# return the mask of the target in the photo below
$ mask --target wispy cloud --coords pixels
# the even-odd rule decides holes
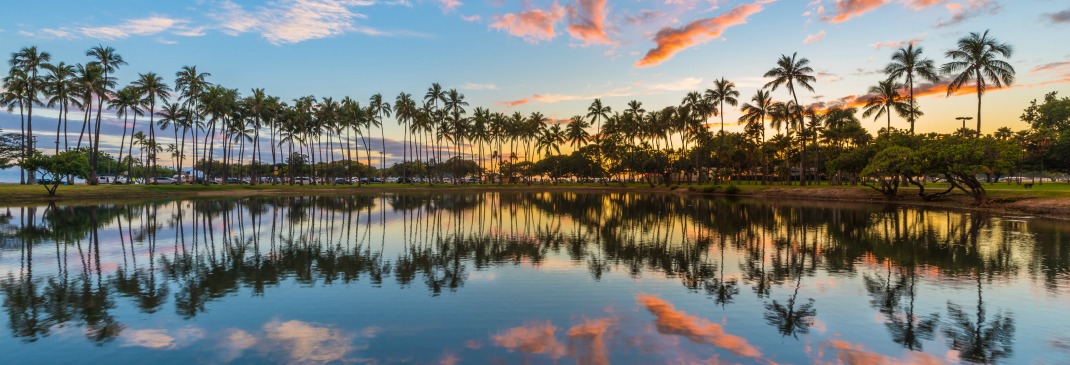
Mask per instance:
[[[804,44],[812,44],[822,40],[825,36],[826,32],[822,30],[823,31],[817,32],[819,33],[807,35],[803,41]]]
[[[985,14],[996,14],[1002,10],[1002,6],[997,2],[989,0],[968,0],[965,4],[957,3],[949,3],[944,6],[951,12],[951,17],[938,23],[935,27],[945,27],[959,24],[975,17]]]
[[[915,45],[921,41],[922,37],[919,37],[909,40],[878,42],[869,45],[876,49],[889,48],[901,48],[911,44]]]
[[[761,352],[742,337],[726,333],[721,325],[699,318],[687,315],[685,312],[677,310],[671,303],[652,295],[639,295],[635,299],[652,314],[656,317],[654,322],[658,332],[664,334],[679,335],[697,344],[707,344],[722,348],[742,357],[761,358]]]
[[[893,1],[891,0],[836,0],[833,11],[829,15],[821,16],[821,20],[832,23],[840,23],[865,14]],[[916,11],[924,9],[940,3],[946,2],[948,0],[898,0],[897,2],[908,9]],[[817,10],[809,11],[803,15],[820,14],[824,13],[824,7],[819,5],[821,1],[815,1],[810,4],[812,6],[818,5]]]
[[[460,16],[463,21],[470,22],[477,22],[482,20],[482,18],[480,15],[476,14],[477,15],[469,15],[471,16],[462,15]]]
[[[362,0],[281,0],[251,11],[229,0],[224,0],[212,17],[219,22],[219,26],[224,33],[234,35],[249,32],[257,32],[268,41],[276,45],[293,43],[336,36],[351,32],[377,36],[389,35],[389,33],[370,27],[356,25],[356,20],[367,18],[364,14],[356,12],[353,8],[373,5],[374,1]]]
[[[466,90],[496,90],[499,88],[495,84],[485,83],[486,84],[476,83],[465,83],[461,85],[460,84],[460,88]]]
[[[1042,18],[1053,23],[1059,24],[1063,24],[1070,23],[1070,8],[1065,10],[1060,11],[1053,13],[1046,13],[1042,14]]]
[[[79,28],[77,32],[81,35],[86,37],[107,40],[113,40],[125,38],[132,36],[144,36],[153,35],[171,30],[181,31],[188,30],[185,26],[190,21],[162,16],[151,16],[146,18],[128,20],[118,25],[112,26],[86,27]]]
[[[1038,72],[1054,70],[1064,68],[1070,68],[1070,61],[1064,61],[1058,62],[1049,63],[1041,65],[1034,67],[1031,71],[1035,73]]]
[[[644,9],[637,12],[639,13],[633,15],[629,15],[625,17],[625,22],[629,24],[636,25],[644,24],[660,17],[664,15],[664,13],[654,10]]]
[[[555,2],[548,10],[536,9],[515,13],[511,13],[494,16],[495,21],[488,26],[495,29],[507,32],[511,35],[519,37],[531,43],[535,43],[551,40],[556,37],[555,24],[559,22],[565,14],[565,9]]]
[[[695,20],[681,28],[664,28],[657,32],[654,38],[656,47],[648,51],[643,58],[636,62],[635,67],[645,67],[657,65],[671,58],[678,52],[698,44],[704,43],[721,36],[727,28],[746,23],[750,16],[762,11],[765,5],[775,0],[760,0],[753,3],[738,6],[727,12],[713,18]]]
[[[436,0],[440,5],[440,7],[443,13],[448,13],[458,8],[464,4],[458,0]]]
[[[521,105],[527,104],[530,100],[528,98],[525,98],[516,100],[496,102],[496,103],[504,107],[515,107]]]
[[[569,23],[567,30],[571,36],[584,42],[585,45],[596,43],[601,44],[613,44],[606,33],[607,0],[578,0],[574,6],[569,7]]]

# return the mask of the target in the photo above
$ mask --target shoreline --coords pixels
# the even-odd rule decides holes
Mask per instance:
[[[882,204],[984,212],[1005,215],[1020,215],[1070,221],[1070,191],[1034,191],[991,188],[990,202],[983,206],[974,205],[972,198],[962,194],[951,194],[938,201],[926,202],[916,195],[914,189],[901,189],[896,200],[889,200],[869,188],[862,186],[827,186],[735,185],[741,189],[735,194],[727,194],[721,189],[715,192],[703,192],[701,188],[710,185],[673,185],[675,189],[661,185],[652,188],[645,184],[618,185],[570,184],[557,185],[545,184],[519,185],[406,185],[390,184],[386,185],[342,186],[237,185],[217,186],[134,185],[62,186],[56,197],[48,197],[43,187],[23,185],[0,185],[0,207],[55,203],[76,205],[114,203],[118,200],[127,201],[148,201],[199,198],[323,195],[345,195],[375,193],[425,193],[432,192],[455,193],[486,192],[576,192],[599,193],[614,192],[653,193],[704,196],[751,198],[767,201],[788,200],[857,203],[867,205]]]

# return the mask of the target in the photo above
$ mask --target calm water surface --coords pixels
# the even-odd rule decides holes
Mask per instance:
[[[675,363],[835,364],[950,363],[1070,364],[1070,223],[1036,219],[902,207],[747,201],[651,194],[487,193],[245,198],[106,205],[0,208],[0,363],[186,363],[643,364]]]

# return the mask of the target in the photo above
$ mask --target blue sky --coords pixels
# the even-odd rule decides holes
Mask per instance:
[[[677,104],[687,92],[710,88],[714,79],[724,77],[735,82],[746,100],[767,81],[761,77],[781,54],[800,53],[819,72],[815,93],[801,92],[799,101],[831,103],[862,94],[884,76],[878,73],[896,47],[914,41],[939,65],[946,61],[942,54],[967,32],[990,29],[993,36],[1016,47],[1011,61],[1019,74],[1015,86],[985,95],[985,132],[1004,125],[1023,129],[1018,116],[1028,101],[1054,90],[1070,96],[1070,44],[1062,40],[1070,30],[1070,3],[1062,0],[667,0],[614,2],[606,0],[455,1],[291,0],[261,1],[209,0],[127,1],[85,1],[9,2],[0,16],[0,50],[11,53],[31,44],[51,53],[54,61],[86,63],[85,50],[100,43],[116,48],[129,64],[117,74],[122,85],[151,70],[170,78],[182,65],[193,65],[212,74],[210,81],[243,91],[259,86],[287,100],[306,95],[364,100],[378,92],[391,101],[402,91],[421,97],[432,81],[463,92],[471,105],[507,112],[540,111],[555,119],[583,113],[595,96],[619,110],[631,99],[642,101],[647,110]],[[955,116],[972,114],[977,100],[972,95],[945,97],[942,93],[918,99],[926,117],[919,121],[919,130],[946,132],[956,128]],[[0,113],[0,129],[17,130],[18,117]],[[884,122],[868,122],[864,125],[876,131]],[[726,119],[734,120],[739,111],[725,110]],[[400,136],[400,129],[391,125],[386,134]],[[46,134],[53,121],[34,129]],[[904,128],[907,122],[893,118],[893,125]],[[779,90],[774,96],[786,100],[789,95]]]

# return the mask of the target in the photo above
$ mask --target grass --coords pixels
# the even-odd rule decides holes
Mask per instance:
[[[234,192],[238,195],[266,193],[273,194],[300,194],[304,193],[319,194],[355,193],[372,191],[485,189],[542,188],[566,189],[572,187],[578,190],[604,188],[638,190],[670,190],[663,185],[652,188],[647,183],[611,183],[607,185],[596,183],[573,183],[563,182],[556,184],[545,183],[523,184],[486,185],[478,184],[463,185],[439,184],[431,186],[424,184],[399,184],[393,183],[364,185],[359,187],[355,185],[255,185],[206,185],[84,185],[60,186],[56,200],[103,201],[118,199],[143,199],[185,197],[205,195],[218,196],[227,192]],[[1034,184],[1031,189],[1025,189],[1023,185],[1002,183],[984,185],[993,199],[1016,199],[1032,197],[1070,197],[1070,183],[1056,183]],[[38,202],[50,200],[43,186],[0,184],[0,204],[24,202]],[[732,184],[740,194],[756,193],[768,189],[855,189],[870,190],[864,186],[830,186],[825,184],[802,186],[788,186],[777,184],[765,185],[744,183]],[[703,189],[711,185],[688,184],[681,182],[676,187],[695,187],[694,191],[713,192],[727,187]],[[914,194],[917,190],[914,186],[900,187],[901,194]],[[945,184],[934,183],[927,185],[927,189],[940,190],[947,188]]]

